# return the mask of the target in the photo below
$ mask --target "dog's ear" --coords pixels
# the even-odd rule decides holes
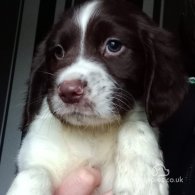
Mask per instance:
[[[182,58],[177,45],[172,34],[153,25],[146,25],[142,23],[142,30],[141,34],[145,49],[146,63],[145,85],[144,87],[145,93],[144,98],[146,111],[149,123],[153,126],[157,126],[167,119],[172,113],[176,111],[183,99],[187,90],[187,80],[182,67]]]
[[[47,86],[46,88],[47,83],[47,79],[46,60],[45,49],[46,51],[46,41],[43,41],[38,48],[38,49],[34,58],[33,61],[31,69],[30,77],[28,81],[28,89],[26,97],[26,102],[24,108],[23,115],[23,119],[21,129],[23,133],[23,135],[25,134],[29,124],[33,119],[36,113],[38,113],[41,104],[44,96],[46,94]]]

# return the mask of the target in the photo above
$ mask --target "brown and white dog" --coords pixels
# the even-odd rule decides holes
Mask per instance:
[[[163,158],[158,143],[158,131],[156,127],[165,120],[177,109],[183,98],[186,90],[186,80],[181,68],[181,62],[178,49],[171,34],[159,28],[141,11],[126,0],[97,0],[88,2],[65,13],[54,27],[40,46],[33,64],[26,104],[24,113],[23,128],[27,133],[23,140],[17,159],[18,173],[7,195],[52,195],[69,172],[81,166],[98,166],[102,174],[102,183],[94,194],[101,194],[111,189],[115,195],[168,195],[168,188],[163,167]]]

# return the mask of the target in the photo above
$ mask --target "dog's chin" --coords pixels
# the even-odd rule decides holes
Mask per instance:
[[[60,115],[56,113],[54,115],[63,123],[67,123],[74,126],[88,126],[86,127],[93,126],[91,127],[99,126],[110,125],[114,123],[119,123],[121,119],[120,115],[115,115],[108,117],[102,117],[94,115],[88,115],[80,113],[72,113],[64,115]]]
[[[65,104],[56,96],[58,98],[47,98],[48,102],[49,108],[52,114],[59,120],[63,123],[65,124],[69,124],[73,126],[93,126],[91,127],[109,125],[115,123],[120,123],[121,117],[121,116],[118,112],[114,112],[112,108],[108,106],[104,106],[104,112],[97,112],[100,110],[95,110],[94,107],[94,103],[89,102],[91,101],[86,102],[86,100],[83,104],[83,102],[71,105]]]

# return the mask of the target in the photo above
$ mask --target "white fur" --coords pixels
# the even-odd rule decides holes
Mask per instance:
[[[157,141],[157,129],[152,129],[144,117],[143,111],[139,107],[132,111],[120,128],[118,137],[118,141],[116,161],[116,172],[114,185],[114,191],[116,194],[141,195],[168,195],[168,187],[165,178],[160,176],[165,176],[163,168],[163,162],[160,150],[159,149]],[[160,167],[158,174],[154,175],[155,167]]]
[[[143,111],[139,109],[132,110],[119,127],[117,123],[106,127],[103,126],[99,129],[91,128],[81,129],[74,127],[64,125],[50,113],[46,100],[45,100],[40,113],[31,125],[28,133],[23,142],[18,158],[19,173],[7,195],[41,195],[50,194],[45,192],[50,190],[59,186],[65,176],[71,171],[81,166],[98,166],[101,170],[103,180],[98,190],[99,194],[108,190],[113,189],[116,195],[126,192],[123,194],[150,195],[167,195],[167,183],[162,181],[158,182],[158,175],[152,173],[155,167],[163,164],[160,151],[158,147],[157,140],[154,130],[150,127],[146,121],[146,117]],[[24,188],[27,189],[23,191],[23,184],[29,181],[31,183]],[[160,178],[163,173],[163,165],[159,173]],[[32,174],[37,175],[32,178]],[[42,183],[44,187],[39,187]],[[27,194],[28,188],[31,190]],[[40,193],[32,193],[36,191]]]
[[[20,172],[15,179],[12,185],[7,193],[7,195],[53,195],[53,186],[51,178],[49,173],[45,168],[39,167],[30,167]]]
[[[88,23],[90,19],[93,15],[95,11],[98,7],[98,1],[93,1],[90,3],[88,3],[81,7],[79,11],[77,13],[76,18],[76,22],[79,27],[80,27],[81,33],[81,42],[80,47],[81,51],[80,52],[82,56],[84,49],[84,43],[86,31],[88,24]]]

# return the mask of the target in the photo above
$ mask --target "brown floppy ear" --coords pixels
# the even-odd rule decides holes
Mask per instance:
[[[34,58],[33,61],[31,69],[30,77],[28,81],[28,90],[26,96],[26,100],[23,112],[23,117],[21,127],[22,132],[23,136],[24,136],[28,128],[28,126],[38,112],[43,99],[47,89],[46,85],[47,85],[47,73],[45,61],[46,61],[45,56],[46,41],[43,41],[38,48],[38,49]]]
[[[182,60],[181,55],[178,48],[172,35],[166,31],[158,28],[159,27],[152,26],[147,29],[147,33],[142,33],[145,44],[146,60],[147,68],[146,66],[145,85],[145,106],[148,119],[149,123],[153,126],[157,126],[168,118],[172,113],[176,111],[182,101],[187,90],[187,80],[182,67]]]

